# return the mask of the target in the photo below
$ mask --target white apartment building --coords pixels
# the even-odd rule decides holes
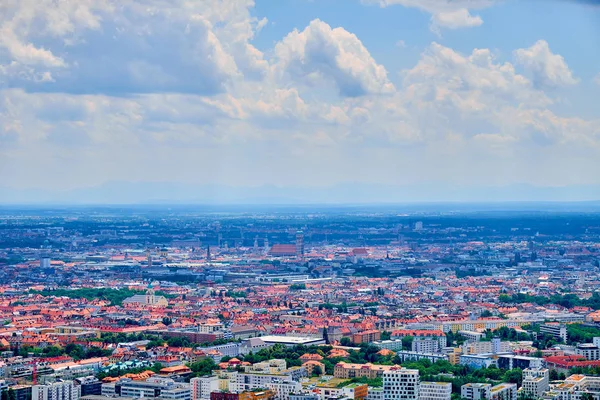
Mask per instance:
[[[369,387],[368,389],[368,393],[366,399],[367,400],[384,400],[384,391],[382,387]]]
[[[479,383],[468,383],[461,386],[461,398],[468,400],[477,400],[490,399],[491,388],[491,384]]]
[[[80,396],[80,387],[74,385],[73,381],[60,381],[58,382],[50,383],[42,385],[34,385],[32,388],[32,400],[78,400]]]
[[[190,379],[191,393],[191,400],[210,400],[210,393],[219,391],[219,378],[213,374],[209,376],[198,377]]]
[[[590,343],[583,343],[585,344],[580,344],[576,347],[575,351],[577,355],[585,356],[588,360],[600,360],[600,349],[597,345]]]
[[[383,382],[384,400],[419,400],[419,395],[420,384],[419,377],[419,371],[397,367],[384,371],[383,376]]]
[[[422,353],[439,353],[443,347],[440,346],[440,341],[436,338],[424,338],[416,340],[418,339],[413,340],[412,345],[412,351]]]
[[[528,395],[535,398],[539,398],[542,397],[543,393],[549,390],[549,370],[545,368],[527,368],[523,370],[523,379],[522,386],[521,390]]]
[[[545,333],[553,336],[560,339],[565,343],[567,342],[567,335],[568,335],[566,326],[563,324],[551,323],[549,324],[544,324],[540,326],[540,333]]]
[[[450,400],[452,391],[452,384],[445,382],[421,382],[419,390],[419,400]]]
[[[492,387],[490,393],[491,395],[490,400],[517,400],[517,385],[512,383],[503,383]]]
[[[591,394],[594,399],[600,399],[600,377],[582,375],[576,374],[568,377],[563,384],[557,385],[554,390],[558,393],[558,399],[563,400],[582,400],[584,394]]]

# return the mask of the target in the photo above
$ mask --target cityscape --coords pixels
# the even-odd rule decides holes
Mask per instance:
[[[0,0],[0,400],[600,400],[600,0]]]
[[[397,207],[292,207],[223,209],[182,206],[166,209],[156,206],[52,208],[5,207],[0,224],[1,302],[2,395],[9,399],[99,400],[148,398],[186,400],[278,399],[283,400],[377,400],[400,399],[437,400],[592,399],[600,395],[600,213],[592,211],[470,211],[449,205],[446,212]]]

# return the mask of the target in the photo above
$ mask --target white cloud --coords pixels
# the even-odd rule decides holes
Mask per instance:
[[[264,26],[266,19],[259,20],[250,16],[249,8],[253,6],[253,2],[235,0],[190,2],[183,0],[165,2],[158,0],[135,0],[118,4],[101,0],[41,0],[37,2],[10,0],[4,7],[5,11],[0,18],[0,48],[5,48],[8,52],[0,52],[0,66],[11,73],[3,73],[3,80],[10,81],[12,86],[23,86],[34,90],[119,94],[166,91],[202,93],[209,94],[223,92],[230,80],[242,78],[259,78],[267,72],[268,65],[260,51],[250,44],[255,32]],[[50,76],[54,79],[31,79],[37,76]]]
[[[441,28],[455,29],[480,26],[484,23],[480,16],[471,14],[470,10],[487,8],[502,1],[500,0],[362,0],[366,3],[372,3],[377,4],[381,7],[387,7],[395,5],[419,9],[431,14],[431,22],[430,29],[438,34]]]
[[[547,42],[543,40],[539,40],[532,47],[525,49],[519,49],[514,52],[517,63],[523,66],[527,72],[531,74],[536,85],[543,88],[547,87],[551,88],[576,84],[578,82],[562,56],[557,54],[552,53]]]
[[[471,15],[468,9],[462,8],[464,9],[458,9],[454,11],[442,12],[433,14],[431,18],[431,29],[438,32],[440,28],[446,28],[453,29],[469,27],[474,27],[482,25],[483,21],[480,16],[475,16]]]
[[[600,73],[599,73],[595,76],[594,80],[594,84],[595,83],[598,85],[600,85]]]
[[[353,34],[342,28],[332,28],[327,24],[317,19],[312,21],[302,32],[295,30],[274,46],[277,59],[275,66],[276,73],[290,77],[295,80],[310,85],[316,85],[333,81],[342,96],[359,96],[369,94],[391,93],[395,90],[393,84],[388,80],[386,68],[381,65],[377,64],[360,40]]]
[[[0,102],[0,178],[4,184],[56,187],[88,186],[111,180],[180,180],[191,183],[326,185],[351,179],[392,183],[432,182],[502,184],[519,180],[539,184],[568,184],[574,182],[598,182],[596,157],[600,142],[597,120],[561,116],[559,110],[548,111],[553,96],[539,80],[563,84],[574,80],[563,59],[540,46],[516,51],[514,56],[525,68],[523,73],[485,47],[465,54],[433,42],[394,87],[384,66],[377,63],[359,36],[316,19],[301,31],[295,29],[264,53],[252,45],[252,39],[268,21],[251,13],[252,1],[224,0],[191,1],[135,0],[104,9],[105,0],[60,1],[63,12],[55,12],[45,0],[36,9],[28,2],[11,0],[9,18],[0,21],[2,29],[9,29],[10,52],[5,44],[0,51],[0,88]],[[493,4],[485,1],[388,0],[381,5],[401,4],[421,9],[439,17],[441,29],[480,23],[471,11]]]

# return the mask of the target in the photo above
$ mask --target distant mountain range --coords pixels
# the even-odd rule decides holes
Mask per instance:
[[[345,204],[349,205],[368,204],[431,203],[449,203],[548,202],[595,202],[600,200],[600,186],[539,187],[525,184],[497,187],[472,187],[445,185],[420,185],[402,186],[356,183],[347,183],[334,185],[327,187],[283,187],[271,186],[249,187],[236,187],[221,185],[193,185],[174,183],[132,182],[111,182],[99,186],[62,191],[52,190],[0,188],[0,204],[223,204],[227,205],[244,204],[252,205],[263,204],[283,205],[304,204]]]

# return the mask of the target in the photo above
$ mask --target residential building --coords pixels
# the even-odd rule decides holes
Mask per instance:
[[[419,400],[450,400],[452,392],[452,384],[444,382],[421,382],[419,390]]]
[[[565,343],[567,342],[567,330],[566,325],[558,323],[548,323],[540,326],[540,333],[543,333],[551,335],[561,340]]]
[[[461,398],[468,400],[486,400],[490,399],[491,389],[492,384],[480,383],[468,383],[461,386]]]
[[[79,387],[74,385],[74,381],[60,381],[41,385],[34,385],[32,388],[32,400],[78,400],[80,396]]]
[[[549,390],[549,370],[545,368],[528,368],[523,370],[523,379],[522,386],[521,390],[528,395],[536,399],[541,397],[543,393]]]
[[[600,349],[597,345],[590,343],[583,343],[576,346],[575,352],[576,354],[584,357],[588,360],[600,360]]]
[[[209,376],[198,377],[190,379],[191,400],[210,400],[210,394],[213,392],[219,391],[219,378],[213,374]]]
[[[419,379],[419,371],[417,370],[406,369],[398,366],[395,366],[383,372],[383,386],[384,400],[418,400],[420,384]]]

